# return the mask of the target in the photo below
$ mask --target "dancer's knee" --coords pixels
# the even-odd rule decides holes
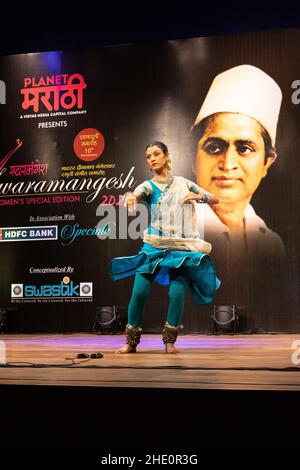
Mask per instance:
[[[169,299],[173,301],[181,303],[184,299],[185,291],[185,287],[184,283],[173,280],[171,284],[169,290]]]
[[[132,296],[133,299],[138,302],[142,302],[146,300],[149,297],[151,288],[143,286],[145,287],[137,287],[133,289]]]

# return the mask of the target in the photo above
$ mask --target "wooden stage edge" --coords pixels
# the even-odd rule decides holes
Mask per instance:
[[[216,336],[188,334],[179,336],[176,345],[179,351],[177,355],[164,354],[161,336],[156,334],[144,334],[136,354],[118,355],[114,351],[124,343],[123,335],[97,335],[84,333],[68,334],[0,334],[0,385],[20,385],[96,387],[175,389],[251,390],[300,391],[300,333],[298,334],[220,335]],[[104,356],[100,359],[89,359],[71,367],[72,360],[65,358],[76,358],[77,353],[90,353],[101,352]]]

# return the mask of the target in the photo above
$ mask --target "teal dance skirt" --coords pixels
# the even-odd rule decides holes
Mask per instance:
[[[162,285],[169,285],[170,281],[169,270],[180,270],[180,272],[185,278],[189,286],[194,301],[198,304],[207,304],[212,302],[216,291],[220,285],[220,280],[217,278],[214,265],[209,255],[200,252],[182,251],[155,248],[151,244],[144,243],[138,254],[133,256],[119,257],[112,259],[110,263],[110,274],[113,281],[127,277],[136,273],[147,274],[152,274],[156,271],[155,281]]]

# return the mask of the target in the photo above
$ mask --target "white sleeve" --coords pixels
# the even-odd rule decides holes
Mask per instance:
[[[207,202],[212,195],[213,197],[213,194],[205,190],[192,181],[185,178],[188,188],[191,192],[193,192],[197,194],[201,194],[203,196],[204,200],[204,202]]]
[[[153,191],[151,184],[147,180],[137,186],[133,192],[134,195],[142,195],[142,198],[145,197],[149,196]]]

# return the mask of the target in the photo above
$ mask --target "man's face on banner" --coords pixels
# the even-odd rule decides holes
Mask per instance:
[[[195,164],[197,183],[206,190],[211,192],[222,200],[237,201],[250,199],[273,162],[272,158],[265,159],[265,146],[259,123],[254,119],[242,114],[234,113],[218,113],[209,123],[203,135],[199,141]]]

